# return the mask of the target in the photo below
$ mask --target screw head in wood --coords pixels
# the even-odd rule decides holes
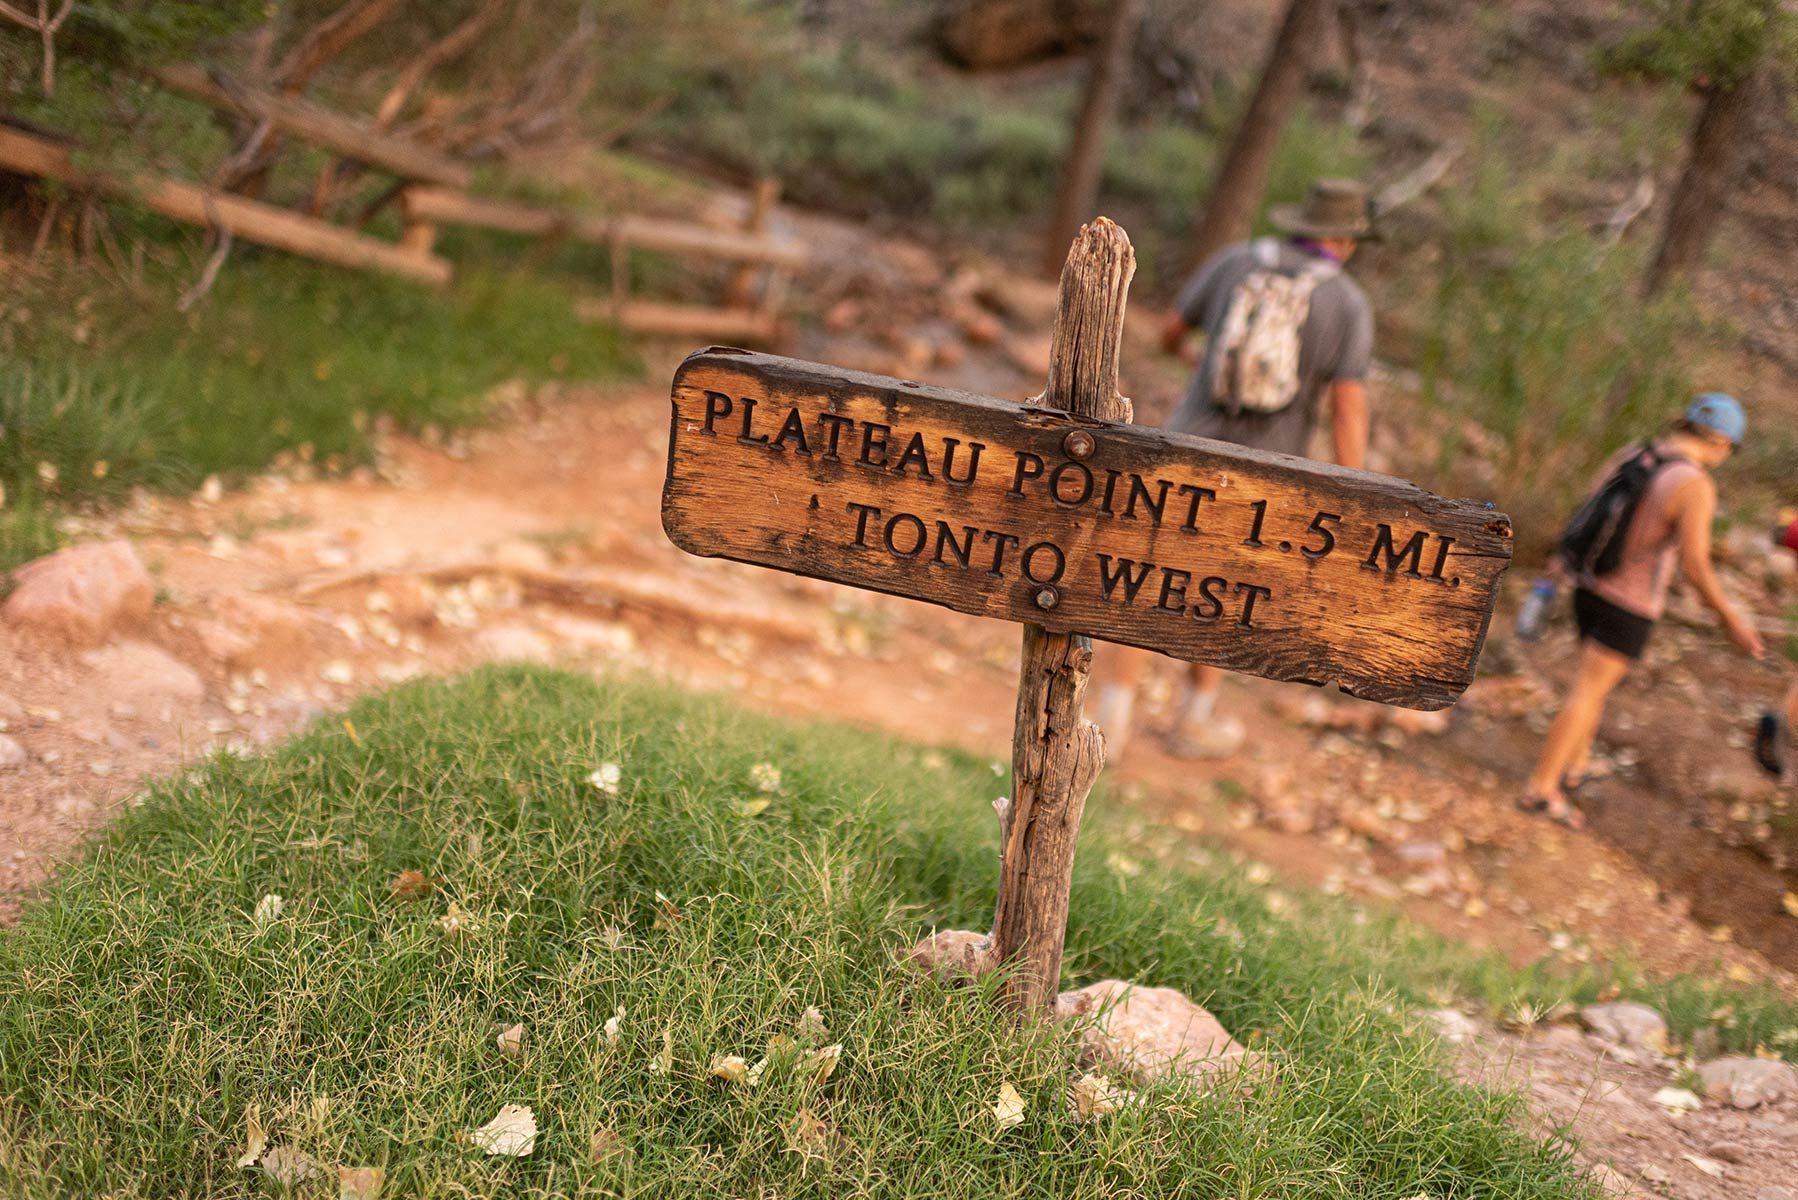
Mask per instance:
[[[1063,450],[1069,458],[1076,460],[1084,460],[1091,456],[1096,448],[1096,440],[1090,432],[1082,429],[1076,429],[1068,432],[1063,441]]]
[[[1055,587],[1046,585],[1040,588],[1035,594],[1034,601],[1038,607],[1046,610],[1054,608],[1059,603],[1059,592]]]

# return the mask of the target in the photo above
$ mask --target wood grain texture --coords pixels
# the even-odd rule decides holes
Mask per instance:
[[[1007,1001],[1022,1012],[1052,1011],[1059,986],[1077,835],[1088,795],[1103,766],[1106,751],[1101,731],[1081,714],[1093,658],[1091,639],[1083,633],[1051,630],[1029,621],[1023,627],[1019,686],[1014,720],[1012,795],[1003,815],[1000,879],[989,949],[998,963],[1012,968],[1005,981]],[[1129,421],[1131,405],[1117,393],[1121,339],[1128,287],[1134,272],[1134,250],[1121,227],[1102,217],[1081,227],[1070,248],[1061,273],[1048,384],[1038,402],[1077,418]]]
[[[675,374],[663,521],[670,538],[690,553],[734,559],[944,605],[958,611],[1077,632],[1263,677],[1340,686],[1362,698],[1426,709],[1450,705],[1471,680],[1512,543],[1509,519],[1477,502],[1442,499],[1401,480],[1165,431],[1090,421],[1038,407],[746,351],[713,349],[690,356]],[[1065,453],[1064,438],[1077,428],[1093,435],[1091,496],[1080,504],[1057,503],[1078,497],[1086,477]],[[805,431],[808,454],[780,428],[794,411]],[[1057,594],[1051,610],[1037,607],[1045,579]],[[907,449],[916,440],[927,460],[929,480]],[[849,505],[879,509],[857,533],[862,514]],[[958,555],[973,529],[966,566]],[[1123,596],[1139,572],[1133,602]]]

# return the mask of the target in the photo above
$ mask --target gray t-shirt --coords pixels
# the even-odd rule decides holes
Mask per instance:
[[[1241,243],[1215,255],[1185,284],[1176,307],[1188,325],[1203,330],[1207,339],[1206,354],[1181,403],[1167,424],[1171,429],[1272,451],[1303,455],[1316,420],[1319,398],[1332,382],[1364,379],[1370,366],[1373,341],[1373,319],[1370,305],[1362,289],[1341,270],[1316,286],[1301,334],[1298,396],[1287,408],[1271,413],[1247,412],[1234,414],[1212,402],[1211,381],[1216,368],[1216,334],[1222,328],[1233,291],[1254,270],[1265,269],[1252,243]],[[1285,242],[1279,244],[1276,269],[1293,276],[1316,258],[1306,250]]]

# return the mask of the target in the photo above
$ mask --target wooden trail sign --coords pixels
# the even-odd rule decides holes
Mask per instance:
[[[1134,254],[1122,229],[1102,217],[1080,230],[1063,271],[1047,388],[1034,402],[1021,404],[741,350],[714,348],[689,356],[675,375],[663,527],[680,548],[913,598],[1025,624],[1014,739],[1012,796],[1003,808],[1000,894],[992,933],[959,956],[963,970],[1011,965],[1007,994],[1023,1009],[1049,1008],[1058,985],[1075,840],[1086,797],[1104,761],[1103,737],[1080,713],[1093,655],[1089,635],[1270,678],[1340,686],[1356,696],[1429,710],[1450,705],[1471,680],[1512,544],[1509,520],[1482,504],[1441,499],[1398,479],[1132,425],[1130,402],[1117,394],[1119,342]]]
[[[689,356],[675,375],[669,471],[662,507],[667,534],[683,549],[942,604],[955,610],[1074,632],[1279,680],[1330,683],[1366,699],[1425,709],[1450,705],[1470,682],[1511,546],[1509,521],[1480,503],[1441,499],[1401,480],[1144,427],[1076,418],[1068,413],[738,350],[712,349]]]

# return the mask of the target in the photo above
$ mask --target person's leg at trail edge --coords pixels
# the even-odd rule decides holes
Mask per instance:
[[[1798,681],[1788,691],[1780,709],[1770,709],[1762,713],[1755,732],[1754,755],[1760,766],[1775,778],[1783,778],[1788,770],[1788,761],[1791,756],[1794,730],[1798,728]]]
[[[1102,642],[1096,647],[1094,673],[1099,680],[1098,696],[1093,718],[1104,736],[1107,761],[1115,764],[1121,760],[1132,735],[1134,724],[1134,708],[1143,674],[1151,657],[1149,652]]]
[[[1563,819],[1572,811],[1560,784],[1570,765],[1588,758],[1609,695],[1628,672],[1631,659],[1589,640],[1581,643],[1578,673],[1570,693],[1550,729],[1540,757],[1528,782],[1528,796],[1545,804],[1550,815]]]
[[[1179,706],[1169,748],[1177,757],[1196,758],[1227,758],[1240,749],[1247,733],[1239,718],[1217,712],[1217,702],[1225,672],[1219,667],[1195,664],[1190,670],[1189,687]]]

